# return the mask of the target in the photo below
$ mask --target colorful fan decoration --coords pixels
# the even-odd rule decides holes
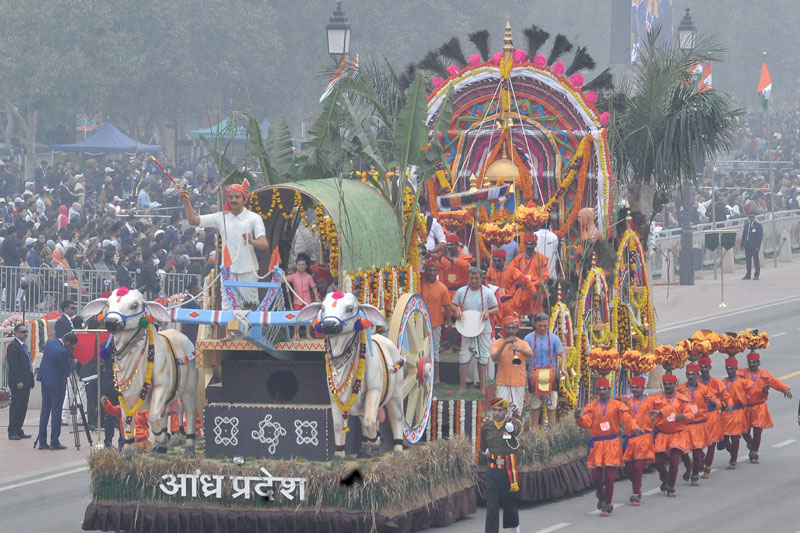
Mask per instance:
[[[747,330],[740,331],[737,337],[742,339],[748,349],[752,350],[769,348],[769,335],[765,332],[761,332],[760,334],[758,330],[745,329]]]
[[[516,214],[516,223],[528,229],[536,228],[546,224],[549,218],[549,211],[543,207],[535,205],[532,201],[530,201],[517,207]]]
[[[642,374],[650,372],[654,368],[656,363],[654,355],[651,353],[643,353],[637,350],[629,349],[624,352],[621,357],[621,363],[623,367],[633,373]]]
[[[471,210],[461,209],[462,210],[443,211],[439,212],[437,218],[439,222],[449,230],[455,232],[460,232],[473,223],[473,214]]]
[[[721,342],[718,351],[731,357],[735,357],[738,354],[743,352],[747,347],[747,338],[741,337],[734,333],[728,333],[721,336]]]
[[[610,372],[620,370],[621,358],[619,353],[616,348],[600,347],[594,347],[589,353],[587,357],[587,364],[589,368],[599,373],[604,374]]]
[[[667,372],[683,367],[688,357],[688,352],[682,347],[673,347],[669,345],[661,345],[656,347],[653,353],[655,363],[661,365]]]
[[[502,226],[492,223],[486,223],[481,226],[480,232],[486,245],[499,246],[497,247],[510,243],[514,238],[516,233],[515,228],[512,224],[507,224]]]

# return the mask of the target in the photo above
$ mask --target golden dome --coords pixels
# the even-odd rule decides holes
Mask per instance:
[[[482,184],[483,187],[494,185],[500,180],[508,184],[513,184],[520,175],[519,170],[514,162],[509,158],[506,143],[504,140],[500,157],[491,163],[485,172]]]

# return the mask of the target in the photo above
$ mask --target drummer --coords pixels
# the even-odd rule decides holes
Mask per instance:
[[[478,365],[478,370],[481,394],[484,394],[487,375],[487,365],[489,360],[491,345],[491,327],[489,318],[499,312],[498,302],[493,293],[482,284],[482,271],[476,267],[470,267],[469,272],[469,284],[457,290],[456,294],[452,301],[456,318],[462,335],[462,341],[459,358],[460,391],[465,391],[466,381],[470,361],[476,358]],[[468,315],[476,316],[476,323],[472,323]]]
[[[531,410],[531,427],[536,428],[539,422],[542,406],[546,404],[548,426],[553,429],[556,421],[556,413],[558,394],[558,380],[556,376],[560,373],[564,373],[566,368],[566,355],[559,337],[555,334],[549,331],[549,316],[544,313],[538,313],[533,317],[534,331],[523,338],[529,345],[533,353],[529,376],[536,378],[538,371],[552,369],[552,378],[549,383],[549,394],[543,395],[532,391]]]

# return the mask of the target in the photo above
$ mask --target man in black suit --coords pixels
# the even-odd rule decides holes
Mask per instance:
[[[751,264],[754,263],[755,268],[752,279],[759,280],[760,270],[759,252],[763,237],[763,229],[761,224],[755,220],[755,214],[751,213],[747,222],[745,223],[741,239],[741,244],[745,251],[746,259],[746,274],[742,279],[747,280],[751,279]]]
[[[116,284],[117,288],[122,287],[132,288],[133,284],[131,275],[129,270],[130,264],[130,255],[122,255],[120,258],[116,271]]]
[[[77,316],[77,304],[70,300],[65,300],[60,303],[60,308],[62,312],[62,316],[57,321],[55,325],[55,332],[56,338],[61,338],[67,333],[73,330],[83,328],[84,325],[81,317]]]
[[[13,332],[15,340],[8,344],[7,352],[8,374],[8,383],[11,393],[11,400],[9,412],[9,418],[8,435],[10,440],[19,440],[23,438],[30,438],[31,436],[24,433],[22,428],[28,405],[30,390],[34,387],[33,367],[28,348],[25,343],[28,335],[28,328],[26,323],[16,325]]]
[[[48,340],[45,344],[42,361],[36,379],[41,382],[42,394],[42,405],[39,423],[39,431],[37,442],[40,449],[62,450],[67,448],[59,442],[61,430],[61,414],[67,383],[68,374],[72,371],[74,359],[72,350],[77,342],[76,334],[68,331],[62,338],[55,340]],[[48,445],[47,434],[48,420],[51,425],[50,442]]]

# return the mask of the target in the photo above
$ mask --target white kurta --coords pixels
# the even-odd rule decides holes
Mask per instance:
[[[218,230],[222,238],[223,247],[227,246],[232,260],[231,273],[238,274],[251,273],[258,273],[258,263],[253,245],[245,243],[242,235],[250,234],[253,240],[266,235],[263,222],[259,215],[245,208],[239,215],[234,215],[228,211],[200,215],[200,227],[207,228],[212,227]]]

